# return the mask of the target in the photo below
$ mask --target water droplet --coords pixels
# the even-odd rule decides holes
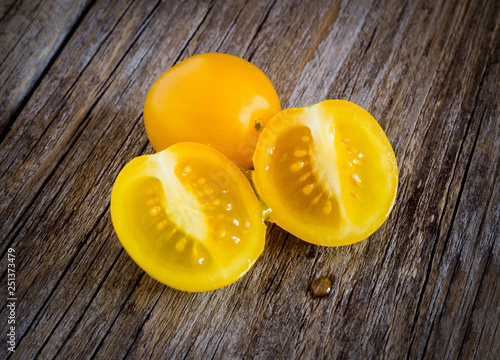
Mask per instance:
[[[348,148],[347,152],[351,154],[354,154],[358,152],[358,149],[357,148],[353,146],[353,147]]]
[[[202,177],[201,177],[197,180],[198,184],[202,185],[206,183],[206,179]]]
[[[301,140],[304,142],[309,142],[310,140],[310,136],[302,136]]]
[[[233,223],[236,225],[234,226],[239,226],[239,221],[235,219],[234,218]]]
[[[363,158],[363,154],[361,153],[359,153],[358,156],[359,159]]]
[[[322,297],[327,295],[331,292],[332,286],[332,282],[330,279],[326,277],[322,277],[322,278],[315,279],[311,284],[310,289],[313,296],[314,297]]]
[[[214,193],[214,189],[210,187],[206,187],[204,190],[204,194],[206,195],[210,195]]]
[[[342,140],[342,144],[346,144],[350,142],[350,139],[349,138],[345,138],[343,139]]]
[[[356,199],[358,199],[359,198],[357,194],[353,192],[351,192],[351,196],[355,198]]]
[[[359,165],[360,163],[360,161],[359,160],[355,158],[355,160],[354,158],[352,162],[356,165]]]
[[[243,225],[243,228],[246,230],[250,229],[251,223],[249,221],[245,221]]]
[[[220,199],[215,199],[212,201],[212,205],[216,206],[220,204]]]
[[[191,167],[187,166],[186,166],[183,171],[182,175],[185,176],[187,176],[191,171]]]

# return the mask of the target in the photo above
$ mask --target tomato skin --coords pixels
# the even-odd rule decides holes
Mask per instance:
[[[252,158],[259,133],[256,129],[256,121],[262,126],[281,109],[278,96],[272,84],[262,71],[247,61],[235,56],[221,53],[207,53],[193,56],[177,64],[162,75],[152,86],[147,96],[144,109],[144,121],[148,137],[156,151],[160,151],[178,142],[197,142],[212,146],[218,150],[240,167],[248,169],[252,167]]]
[[[110,206],[113,225],[120,241],[131,258],[153,278],[175,289],[191,292],[211,291],[233,283],[248,272],[262,252],[265,244],[265,225],[261,217],[260,204],[244,174],[228,159],[213,148],[197,143],[179,143],[158,154],[136,157],[122,169],[114,183]]]
[[[255,167],[253,179],[258,194],[271,210],[272,218],[279,226],[305,241],[322,246],[339,246],[351,244],[365,239],[379,228],[389,215],[396,197],[398,181],[398,170],[395,156],[388,139],[380,126],[368,112],[356,104],[342,100],[327,100],[309,107],[286,109],[275,115],[261,134],[253,160]]]

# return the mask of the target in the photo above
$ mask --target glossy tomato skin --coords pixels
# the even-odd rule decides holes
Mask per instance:
[[[382,128],[368,112],[356,104],[343,100],[328,100],[309,107],[286,109],[274,116],[260,136],[254,157],[253,181],[260,197],[272,211],[272,218],[278,225],[301,239],[314,244],[326,246],[338,246],[351,244],[365,239],[379,228],[389,215],[396,197],[398,182],[398,170],[394,152]]]
[[[135,158],[122,169],[114,183],[111,199],[111,215],[114,228],[125,250],[140,267],[155,279],[175,289],[191,292],[209,291],[231,284],[243,276],[253,265],[262,252],[265,244],[265,225],[261,217],[260,204],[247,179],[236,165],[215,149],[199,143],[178,143],[159,153]]]
[[[273,85],[263,72],[247,61],[235,56],[221,53],[206,53],[193,56],[177,64],[162,75],[152,86],[147,96],[144,109],[144,122],[149,139],[157,152],[179,142],[197,142],[212,146],[225,155],[239,167],[248,169],[252,167],[252,158],[259,133],[255,127],[257,121],[260,127],[266,124],[270,118],[280,110],[280,103]]]

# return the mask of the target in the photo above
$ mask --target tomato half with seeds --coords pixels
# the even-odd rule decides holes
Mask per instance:
[[[169,286],[183,291],[198,292],[216,289],[235,282],[248,271],[262,252],[265,241],[265,227],[261,215],[261,206],[246,177],[232,162],[213,148],[198,143],[178,143],[159,153],[135,158],[122,169],[115,182],[111,198],[111,216],[116,233],[127,252],[138,265],[155,279]]]
[[[394,152],[383,130],[374,118],[360,106],[345,100],[328,100],[309,107],[283,110],[275,116],[261,134],[253,160],[255,168],[253,179],[257,190],[262,199],[272,211],[272,219],[285,230],[310,243],[327,246],[345,245],[361,241],[377,230],[388,217],[396,197],[398,181],[398,170]]]
[[[242,168],[248,169],[252,167],[252,158],[260,131],[274,114],[281,110],[279,99],[271,82],[262,71],[248,61],[232,55],[219,53],[206,53],[193,56],[177,64],[167,71],[153,84],[146,98],[144,110],[144,122],[148,137],[156,151],[161,151],[178,142],[197,142],[213,146]]]

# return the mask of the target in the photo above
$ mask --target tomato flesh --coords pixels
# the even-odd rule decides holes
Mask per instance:
[[[176,289],[193,292],[213,290],[234,282],[247,272],[262,252],[265,241],[265,226],[261,218],[260,205],[247,179],[236,166],[216,150],[205,145],[193,143],[179,143],[157,154],[138,157],[125,166],[116,179],[111,198],[111,215],[116,232],[125,249],[138,265],[157,280]]]
[[[253,177],[256,188],[263,201],[270,207],[274,221],[284,229],[304,240],[316,244],[328,246],[347,245],[364,239],[380,227],[390,212],[396,196],[398,179],[397,163],[391,146],[381,127],[371,115],[359,106],[344,100],[328,100],[310,107],[283,110],[272,119],[261,135],[254,158],[255,169]]]

